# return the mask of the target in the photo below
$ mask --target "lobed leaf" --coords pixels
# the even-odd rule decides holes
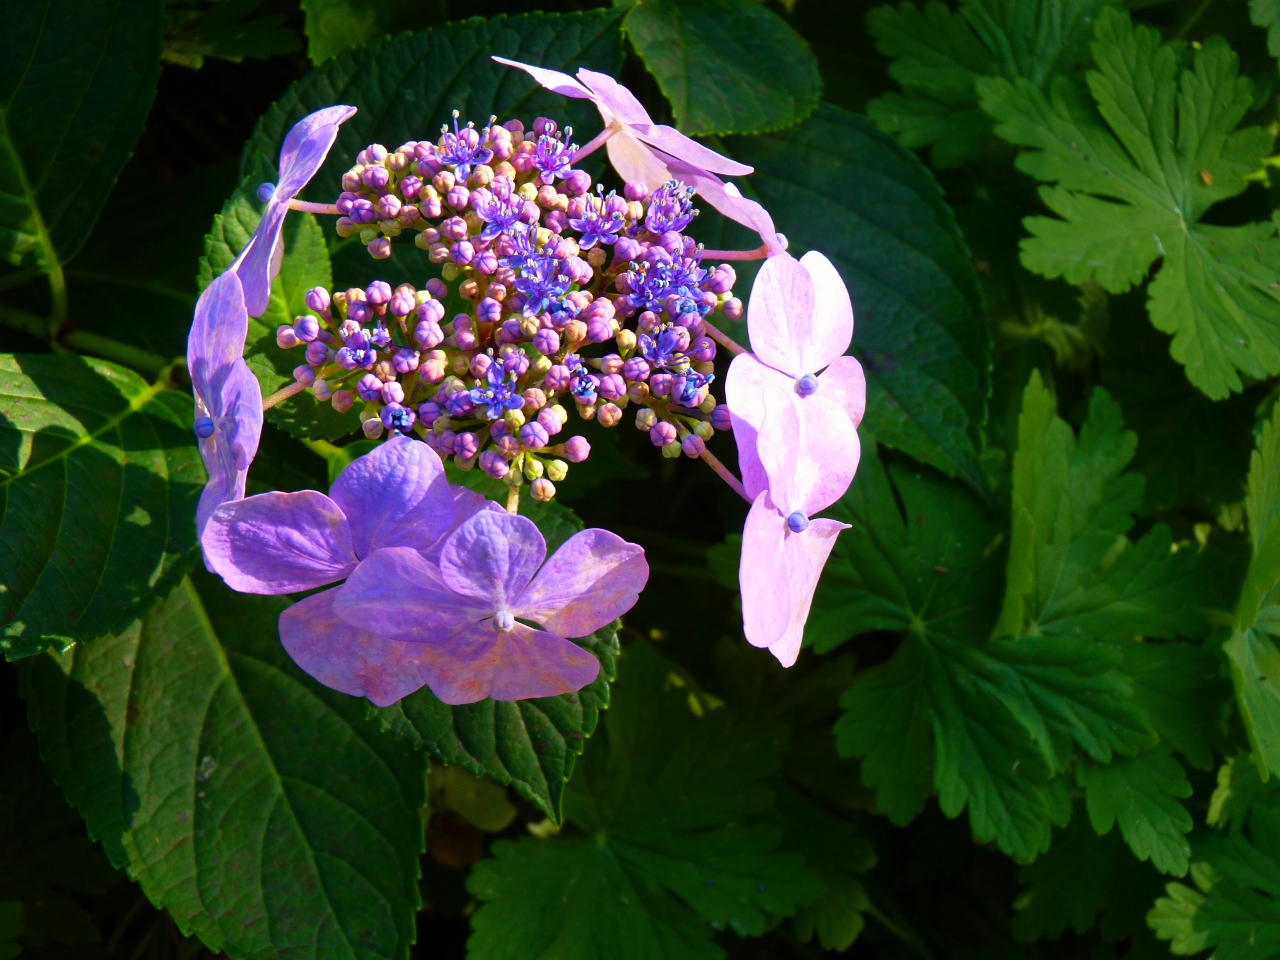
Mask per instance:
[[[195,510],[205,476],[193,431],[193,399],[109,363],[65,355],[0,355],[0,648],[10,660],[118,632],[164,597],[189,569],[196,546]]]
[[[279,644],[276,619],[285,605],[276,599],[234,594],[210,576],[200,575],[198,588],[189,578],[148,616],[114,636],[25,662],[21,681],[30,719],[55,776],[113,862],[125,868],[158,906],[166,907],[185,933],[197,933],[209,949],[237,958],[352,956],[407,959],[414,932],[425,781],[422,757],[366,719],[359,701],[319,685],[294,666]]]

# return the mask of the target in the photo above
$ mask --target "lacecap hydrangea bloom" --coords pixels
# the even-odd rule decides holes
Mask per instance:
[[[853,308],[834,268],[817,252],[795,260],[765,209],[719,178],[751,170],[655,123],[628,91],[609,78],[583,70],[575,77],[514,63],[554,90],[596,103],[606,130],[583,148],[553,119],[464,122],[457,112],[436,139],[364,147],[342,178],[342,192],[331,206],[280,199],[282,187],[263,188],[278,204],[335,216],[340,236],[358,236],[376,263],[410,237],[441,273],[423,283],[374,281],[362,288],[309,290],[305,312],[275,332],[279,348],[300,351],[294,384],[264,400],[269,407],[305,390],[342,412],[358,409],[363,437],[385,442],[347,468],[330,493],[263,494],[212,509],[202,542],[209,562],[236,590],[289,594],[341,582],[290,607],[280,618],[283,643],[304,670],[331,686],[385,705],[426,684],[446,703],[545,696],[581,688],[597,676],[598,661],[575,642],[629,610],[648,578],[642,550],[604,530],[585,530],[549,558],[540,532],[516,511],[522,492],[549,501],[572,465],[591,455],[585,438],[567,434],[572,413],[608,428],[629,419],[667,457],[702,458],[752,505],[744,537],[742,580],[746,637],[790,665],[796,658],[815,584],[841,524],[813,516],[841,496],[855,473],[865,388],[857,361],[843,356],[853,333]],[[704,198],[761,233],[759,249],[709,253],[692,236]],[[448,459],[463,471],[478,469],[505,485],[507,510],[447,483],[442,469]],[[621,190],[607,191],[575,163],[603,144],[624,179]],[[705,441],[730,428],[737,432],[742,481],[711,455]],[[765,259],[747,311],[736,294],[732,259]],[[296,154],[322,158],[348,108],[335,108],[304,142],[324,145]],[[736,354],[728,379],[732,411],[715,397],[715,360],[721,347]],[[754,355],[718,327],[746,314]],[[266,225],[261,250],[277,243],[278,226]]]

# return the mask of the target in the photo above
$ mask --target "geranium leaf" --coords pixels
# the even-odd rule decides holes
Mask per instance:
[[[276,621],[285,604],[276,599],[236,594],[202,573],[198,589],[189,579],[146,618],[114,636],[25,662],[23,689],[31,720],[54,775],[112,859],[137,880],[154,903],[167,908],[184,932],[196,932],[209,948],[238,958],[267,956],[406,958],[413,935],[425,784],[423,757],[364,717],[362,702],[320,686],[293,665],[279,643]]]
[[[190,395],[148,383],[131,371],[104,362],[65,355],[0,355],[0,584],[0,646],[9,660],[118,632],[164,597],[188,570],[196,544],[195,509],[205,476],[193,431],[193,402]]]

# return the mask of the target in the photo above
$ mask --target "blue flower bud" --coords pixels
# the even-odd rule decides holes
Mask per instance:
[[[817,378],[812,374],[806,373],[797,379],[795,385],[796,392],[803,397],[807,397],[812,395],[817,392],[819,385]]]
[[[194,431],[197,437],[201,439],[207,439],[215,432],[215,423],[211,418],[205,417],[200,417],[195,420],[194,427]]]
[[[268,202],[274,194],[276,188],[274,184],[268,182],[264,182],[257,188],[257,197],[262,202]]]
[[[794,533],[800,533],[807,529],[809,525],[809,520],[803,512],[798,510],[791,513],[787,518],[787,524],[790,530]]]

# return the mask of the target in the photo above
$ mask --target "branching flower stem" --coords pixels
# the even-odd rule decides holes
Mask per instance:
[[[707,333],[718,343],[735,355],[739,355],[750,352],[739,344],[705,319],[703,317],[703,326]]]
[[[748,496],[742,483],[717,457],[708,450],[704,448],[700,456],[732,489],[748,503],[752,502]]]

